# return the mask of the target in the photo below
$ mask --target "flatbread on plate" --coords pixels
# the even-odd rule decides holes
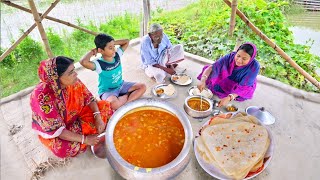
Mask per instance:
[[[210,122],[210,124],[204,127],[201,132],[201,136],[197,138],[197,149],[202,158],[216,167],[224,174],[231,179],[242,179],[246,177],[249,172],[254,172],[262,167],[264,158],[270,144],[270,140],[266,128],[255,123],[254,117],[245,116],[239,115],[240,116],[229,119],[217,118]]]
[[[162,87],[164,91],[164,95],[165,94],[169,96],[171,96],[175,93],[175,89],[173,85],[171,84],[167,85],[169,86],[164,86]]]

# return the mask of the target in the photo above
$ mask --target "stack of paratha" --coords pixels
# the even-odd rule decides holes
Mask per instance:
[[[265,155],[269,147],[270,141],[268,133],[265,127],[258,125],[258,122],[256,118],[252,116],[245,116],[241,114],[229,119],[216,117],[206,126],[201,131],[201,135],[196,140],[196,147],[199,154],[206,162],[211,164],[219,169],[223,174],[231,179],[243,179],[251,172],[255,172],[262,169]]]

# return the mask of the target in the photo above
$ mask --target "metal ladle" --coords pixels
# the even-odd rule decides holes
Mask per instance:
[[[202,109],[202,95],[200,93],[200,112]]]

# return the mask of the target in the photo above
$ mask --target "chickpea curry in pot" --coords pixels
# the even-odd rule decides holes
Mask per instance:
[[[151,109],[141,109],[131,112],[131,111],[126,114],[120,119],[115,128],[113,138],[116,149],[123,159],[136,166],[144,168],[156,168],[167,164],[176,158],[182,150],[185,139],[185,135],[183,127],[177,116],[161,108],[153,108]]]

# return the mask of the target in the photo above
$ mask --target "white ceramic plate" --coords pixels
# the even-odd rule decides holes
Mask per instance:
[[[199,134],[204,126],[208,125],[210,121],[209,119],[208,121],[204,123],[198,132],[197,136],[195,137],[194,144],[194,150],[196,158],[201,167],[209,174],[214,177],[218,179],[225,180],[232,180],[226,176],[217,168],[213,165],[208,163],[200,156],[198,151],[196,147],[197,145],[197,138],[199,138],[200,134]],[[273,156],[274,146],[274,140],[270,130],[266,126],[262,125],[263,126],[267,129],[269,135],[270,143],[269,147],[265,155],[265,159],[268,158],[264,163],[264,165],[263,169],[259,172],[249,177],[247,177],[243,180],[248,180],[258,175],[265,170],[268,166]]]
[[[160,94],[162,95],[157,95],[156,91],[157,89],[165,87],[169,85],[170,84],[159,84],[155,86],[154,86],[151,91],[152,91],[152,94],[156,97],[163,99],[167,99],[175,97],[177,94],[176,89],[175,87],[175,91],[174,94],[170,96],[164,93]]]
[[[188,75],[184,73],[180,73],[172,75],[170,79],[171,79],[171,81],[175,84],[184,86],[188,85],[192,83],[192,78]],[[182,77],[183,76],[187,77],[187,81],[183,82],[184,83],[179,82],[179,81],[178,79]]]

